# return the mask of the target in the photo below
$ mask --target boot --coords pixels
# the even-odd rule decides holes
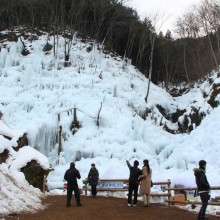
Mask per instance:
[[[146,208],[147,204],[147,195],[145,194],[144,193],[143,198],[144,205]]]
[[[147,195],[147,206],[149,206],[150,200],[150,195]]]

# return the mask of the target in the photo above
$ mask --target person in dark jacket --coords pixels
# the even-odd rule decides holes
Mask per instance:
[[[199,194],[202,202],[202,205],[200,210],[198,214],[198,220],[204,220],[208,218],[205,218],[205,214],[208,203],[208,201],[210,198],[210,186],[206,176],[206,162],[205,160],[201,160],[200,162],[199,160],[199,168],[195,168],[193,169],[196,180],[197,188]]]
[[[67,182],[67,207],[70,207],[71,205],[71,201],[73,190],[74,192],[76,201],[76,205],[78,206],[82,206],[82,204],[80,202],[80,194],[77,181],[77,177],[79,180],[81,177],[80,173],[79,172],[75,167],[75,163],[73,162],[70,163],[70,167],[65,173],[64,178]]]
[[[89,185],[91,185],[92,195],[94,198],[97,194],[97,190],[96,188],[98,184],[99,178],[99,173],[97,169],[96,168],[94,163],[92,163],[91,166],[91,168],[88,175],[88,179]]]
[[[126,161],[128,168],[129,166],[130,172],[129,180],[128,197],[128,206],[131,206],[132,204],[132,195],[134,191],[133,207],[134,206],[136,206],[137,202],[137,198],[139,183],[138,178],[141,174],[142,176],[142,172],[138,167],[139,163],[136,159],[134,162],[134,166],[131,166],[129,162],[127,161]]]

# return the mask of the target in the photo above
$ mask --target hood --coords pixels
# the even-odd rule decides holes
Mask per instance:
[[[204,174],[205,172],[206,171],[200,168],[194,168],[193,170],[194,172],[195,177],[196,176],[203,172]]]

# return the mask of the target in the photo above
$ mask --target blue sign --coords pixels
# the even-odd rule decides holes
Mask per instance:
[[[105,182],[101,183],[98,183],[97,188],[123,188],[124,185],[123,182]]]

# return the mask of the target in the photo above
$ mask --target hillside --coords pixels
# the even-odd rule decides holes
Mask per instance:
[[[1,49],[0,56],[0,110],[3,114],[2,119],[14,129],[21,129],[27,133],[29,144],[48,158],[50,166],[55,170],[48,175],[48,185],[50,190],[63,186],[63,175],[71,161],[76,161],[76,165],[82,175],[82,179],[86,179],[91,163],[95,163],[100,173],[101,178],[128,178],[128,171],[125,161],[149,159],[153,172],[153,180],[158,181],[170,178],[173,185],[181,183],[187,186],[194,186],[194,178],[192,169],[197,166],[200,159],[204,159],[208,161],[207,175],[210,180],[211,185],[220,185],[219,179],[220,175],[218,171],[220,151],[219,145],[220,141],[220,126],[218,122],[220,118],[219,96],[217,92],[219,87],[220,81],[215,72],[211,73],[202,83],[196,85],[179,97],[173,97],[163,89],[151,83],[148,103],[145,102],[148,80],[136,69],[131,65],[131,61],[120,57],[115,54],[105,51],[103,46],[91,40],[84,42],[75,36],[71,46],[70,61],[66,67],[64,60],[64,40],[60,35],[56,50],[57,54],[55,58],[52,50],[46,50],[45,45],[53,45],[53,39],[45,33],[40,36],[22,38],[22,41],[11,41],[3,40],[0,45]],[[73,129],[72,125],[74,116],[74,109],[76,109],[78,128]],[[60,126],[62,126],[62,138],[59,146],[58,137]],[[25,43],[26,54],[22,56],[23,46],[22,42]],[[0,167],[5,165],[0,163]]]

